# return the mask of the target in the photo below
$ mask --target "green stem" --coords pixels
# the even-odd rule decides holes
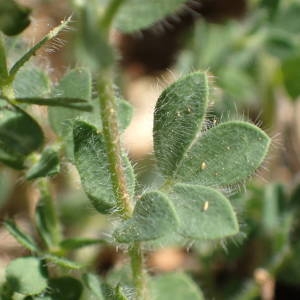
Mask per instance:
[[[149,299],[148,296],[146,288],[146,284],[144,268],[143,255],[141,248],[140,243],[134,243],[129,249],[129,254],[131,258],[131,267],[133,279],[136,290],[136,298],[140,300],[145,300]]]
[[[107,72],[100,75],[98,81],[98,89],[100,102],[102,123],[103,125],[103,133],[107,151],[111,177],[113,188],[120,210],[120,215],[126,219],[131,217],[133,209],[127,187],[124,169],[122,162],[122,155],[120,141],[120,136],[117,119],[117,110],[112,85],[109,78],[112,78],[112,72]]]
[[[0,88],[6,82],[8,75],[7,64],[6,59],[6,55],[4,45],[3,38],[0,32]]]
[[[103,30],[108,31],[111,25],[114,18],[118,11],[121,6],[126,0],[111,0],[108,5],[102,18],[100,21],[100,28]]]
[[[44,178],[40,180],[39,179],[38,186],[40,193],[40,203],[43,207],[43,209],[46,214],[44,222],[45,222],[50,235],[51,243],[48,247],[53,248],[52,250],[56,250],[58,247],[59,243],[61,239],[61,230],[58,216],[57,215],[55,207],[52,199],[50,191],[49,182],[47,178]]]

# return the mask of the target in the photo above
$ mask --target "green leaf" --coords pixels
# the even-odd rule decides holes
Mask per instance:
[[[195,239],[204,239],[209,240],[214,239],[218,239],[233,235],[238,233],[239,229],[236,216],[230,203],[222,194],[212,188],[201,186],[185,184],[179,184],[174,186],[173,192],[170,195],[176,210],[179,220],[179,233],[188,238]]]
[[[272,25],[276,28],[283,30],[288,34],[299,34],[300,32],[299,16],[300,12],[300,4],[298,3],[293,3],[289,5],[287,5],[285,10],[281,10],[278,12],[280,12],[278,16],[274,25]]]
[[[177,12],[183,8],[183,4],[187,2],[187,0],[166,0],[162,1],[152,0],[145,1],[135,0],[127,0],[120,8],[115,20],[115,26],[120,30],[124,32],[130,32],[135,31],[149,27],[167,16]]]
[[[0,160],[2,155],[3,157],[2,162],[6,162],[8,160],[19,162],[21,163],[25,156],[38,149],[42,144],[44,139],[42,130],[36,121],[29,115],[24,111],[16,106],[4,105],[0,104]],[[7,160],[5,160],[5,153],[7,154]]]
[[[282,71],[284,84],[287,91],[291,98],[295,100],[299,97],[300,93],[299,79],[300,75],[300,56],[298,53],[297,55],[289,57],[289,58],[285,60],[282,64]]]
[[[4,32],[7,35],[15,35],[21,33],[30,23],[29,15],[30,13],[30,9],[29,9],[17,4],[14,0],[0,0],[0,30]]]
[[[43,266],[44,262],[39,259],[35,257],[25,257],[21,258],[17,258],[10,263],[6,269],[6,279],[11,288],[16,292],[25,295],[35,295],[40,293],[44,291],[47,287],[47,272],[44,265]]]
[[[83,268],[83,266],[75,262],[70,260],[63,257],[61,257],[51,254],[47,254],[43,257],[48,261],[57,265],[64,268],[74,270],[78,270],[82,268]]]
[[[50,84],[51,82],[48,76],[41,70],[35,67],[30,68],[22,69],[16,74],[13,82],[13,86],[16,98],[20,98],[39,97],[39,98],[47,96],[50,91]]]
[[[63,277],[53,278],[49,280],[49,287],[47,291],[43,297],[37,299],[43,300],[41,299],[50,300],[79,300],[81,296],[83,289],[82,285],[80,281],[72,277],[66,276]]]
[[[280,4],[280,0],[262,0],[261,2],[261,6],[266,8],[268,11],[268,12],[270,19],[273,19],[276,15],[279,9]]]
[[[15,180],[11,173],[7,170],[0,170],[0,210],[3,209],[3,208],[9,199],[14,187],[15,181]]]
[[[115,300],[127,300],[129,299],[125,294],[122,287],[119,285],[118,285],[115,290]]]
[[[146,241],[156,239],[169,233],[176,229],[178,222],[174,208],[170,200],[161,192],[156,191],[146,193],[137,201],[132,218],[122,223],[122,225],[113,233],[116,240],[122,243],[128,243],[136,241]]]
[[[4,220],[4,225],[8,232],[23,246],[33,252],[37,252],[39,251],[37,246],[34,241],[29,235],[25,233],[21,230],[19,228],[14,221],[10,220],[6,220],[5,222]]]
[[[198,287],[188,276],[183,273],[171,273],[169,274],[162,275],[153,278],[150,283],[150,289],[152,297],[150,298],[153,300],[164,300],[168,299],[177,300],[181,300],[185,299],[192,300],[204,300],[204,297]]]
[[[45,43],[54,38],[62,31],[67,28],[71,20],[70,16],[67,20],[61,22],[58,26],[54,28],[45,36],[37,43],[24,54],[12,67],[9,72],[10,78],[13,79],[16,75],[17,73],[22,67],[31,57],[35,55],[36,51],[42,47]]]
[[[63,248],[67,250],[72,250],[94,245],[101,244],[105,244],[108,243],[104,240],[100,239],[79,238],[69,238],[71,239],[66,239],[61,242],[60,245]]]
[[[116,99],[117,108],[118,112],[118,116],[119,126],[120,131],[124,131],[129,125],[131,121],[133,113],[133,107],[127,101],[120,99]]]
[[[154,117],[154,127],[153,131],[154,139],[154,148],[159,167],[165,175],[170,176],[173,174],[188,148],[193,142],[200,130],[206,111],[208,103],[208,81],[206,73],[199,72],[195,72],[184,77],[167,88],[160,96],[156,105]]]
[[[29,180],[35,179],[40,177],[44,177],[51,176],[58,174],[60,170],[59,159],[57,151],[50,147],[47,147],[42,153],[40,158],[38,162],[31,167],[26,173],[26,179]]]
[[[254,173],[256,169],[260,166],[266,155],[270,144],[270,138],[261,130],[252,124],[238,121],[231,121],[219,125],[205,132],[192,146],[186,153],[178,168],[177,172],[174,177],[176,181],[183,182],[197,183],[209,186],[215,186],[235,184],[241,182]]]
[[[52,94],[54,98],[61,97],[78,99],[78,98],[87,100],[88,102],[91,98],[91,92],[92,80],[90,72],[85,69],[79,69],[81,68],[72,70],[65,75],[54,89]],[[58,136],[63,139],[67,156],[72,161],[74,160],[73,155],[73,136],[72,132],[73,128],[73,121],[77,118],[82,117],[82,112],[77,111],[72,109],[60,107],[49,107],[48,112],[51,126]]]
[[[102,291],[99,280],[97,276],[91,273],[87,273],[82,276],[83,281],[90,291],[92,292],[93,296],[98,297],[95,299],[100,300],[104,300],[104,298],[102,292]]]
[[[81,121],[76,121],[74,124],[74,150],[75,164],[79,172],[84,190],[90,199],[94,207],[101,213],[112,213],[114,209],[118,209],[116,200],[114,195],[109,168],[109,164],[104,142],[103,137],[101,133],[97,133],[97,129],[91,125]],[[133,170],[127,157],[124,154],[123,159],[123,164],[125,172],[128,189],[131,197],[134,193],[135,180]]]

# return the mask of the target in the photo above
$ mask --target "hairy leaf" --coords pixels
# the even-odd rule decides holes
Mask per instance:
[[[44,255],[44,257],[46,260],[59,266],[67,269],[76,270],[81,269],[83,266],[75,262],[70,260],[63,257],[61,257],[51,254],[48,254]]]
[[[233,121],[220,124],[204,133],[192,146],[186,153],[178,168],[175,179],[180,182],[192,182],[210,186],[227,185],[241,182],[251,175],[260,165],[266,156],[270,143],[270,138],[261,130],[252,124],[238,121]]]
[[[239,229],[236,216],[230,203],[222,194],[211,188],[202,186],[183,184],[175,185],[174,189],[170,196],[172,200],[179,218],[179,232],[185,237],[195,239],[218,239],[233,235],[238,233]]]
[[[206,111],[208,103],[208,81],[206,73],[199,72],[195,72],[184,77],[167,88],[160,96],[156,105],[154,117],[154,127],[153,131],[154,139],[154,148],[159,167],[165,175],[170,176],[173,174],[188,148],[192,143],[201,129],[202,124]]]
[[[60,170],[59,159],[57,151],[50,147],[48,147],[43,151],[39,161],[30,168],[26,173],[26,179],[30,180],[35,179],[40,177],[44,177],[56,175]]]
[[[117,202],[114,195],[110,172],[109,171],[109,165],[103,137],[101,133],[97,133],[97,129],[91,125],[81,121],[76,121],[74,124],[74,151],[75,163],[80,175],[83,187],[95,208],[102,213],[110,213],[115,209],[117,209]],[[123,166],[126,174],[127,184],[131,197],[134,193],[134,189],[135,181],[133,171],[127,156],[123,155]]]
[[[29,115],[24,111],[18,107],[7,105],[0,105],[0,160],[5,163],[6,162],[11,163],[12,166],[14,166],[14,162],[16,162],[15,166],[21,168],[23,159],[25,159],[25,156],[38,149],[42,144],[44,139],[42,131],[40,127],[36,121]]]
[[[38,248],[33,239],[29,235],[25,233],[18,227],[14,221],[10,220],[6,220],[4,223],[4,225],[8,232],[23,246],[29,250],[33,252],[38,252]]]
[[[204,298],[201,292],[198,287],[188,276],[183,273],[171,273],[155,277],[150,281],[150,285],[151,299],[154,300],[164,300],[168,299],[177,300],[181,300],[185,299],[192,300],[203,300]]]
[[[115,24],[118,29],[124,32],[129,32],[138,30],[146,28],[154,24],[162,19],[167,16],[180,10],[183,6],[183,4],[188,0],[166,0],[162,1],[152,0],[145,1],[135,0],[127,0],[121,7],[115,21]]]
[[[13,86],[16,98],[22,98],[37,97],[39,98],[48,96],[48,94],[50,91],[50,84],[51,82],[48,76],[41,70],[37,68],[34,67],[30,68],[22,69],[17,73],[15,78],[13,82]]]
[[[155,191],[156,192],[151,192],[145,193],[137,203],[134,210],[133,217],[121,225],[114,233],[116,240],[123,243],[129,243],[135,241],[144,241],[156,239],[169,233],[176,228],[178,221],[174,208],[171,202],[163,193]]]
[[[24,295],[35,295],[40,293],[44,291],[47,287],[47,272],[44,266],[42,261],[38,258],[34,257],[22,257],[14,260],[10,263],[6,269],[6,279],[9,285],[14,291]]]
[[[64,97],[69,98],[84,99],[88,101],[91,99],[91,74],[85,69],[74,69],[65,75],[54,89],[52,94],[54,98],[60,97],[60,98]],[[72,131],[73,121],[83,113],[72,109],[60,107],[51,107],[48,111],[51,126],[56,133],[64,142],[66,153],[69,159],[73,160],[73,138]]]

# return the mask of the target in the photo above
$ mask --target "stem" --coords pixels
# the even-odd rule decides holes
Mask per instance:
[[[129,252],[129,254],[131,258],[131,267],[133,279],[136,290],[136,298],[141,300],[145,300],[148,299],[147,291],[146,290],[146,286],[145,273],[143,267],[144,266],[143,259],[143,254],[140,245],[140,243],[135,243],[130,247]]]
[[[8,75],[7,64],[6,59],[6,55],[3,40],[3,38],[0,32],[0,87],[4,84],[7,79]]]
[[[100,28],[106,31],[109,29],[116,14],[121,6],[126,0],[111,0],[108,5],[102,18],[100,21]]]
[[[54,250],[57,248],[61,239],[61,230],[58,216],[57,215],[55,207],[51,196],[50,190],[49,183],[48,179],[44,178],[38,182],[38,186],[40,193],[40,203],[43,207],[43,209],[45,213],[45,218],[43,221],[45,222],[46,230],[49,232],[50,236],[50,241],[49,242],[45,241],[48,247],[54,248]]]

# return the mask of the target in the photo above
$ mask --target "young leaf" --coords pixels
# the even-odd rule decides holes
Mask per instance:
[[[154,127],[153,131],[154,139],[154,148],[159,167],[165,175],[170,176],[173,174],[188,148],[193,142],[200,130],[206,111],[208,103],[208,81],[206,73],[199,72],[195,72],[184,77],[167,88],[160,96],[156,105],[154,116]]]
[[[44,139],[42,130],[35,120],[24,111],[18,107],[6,105],[0,105],[0,146],[1,150],[9,156],[16,157],[16,161],[21,161],[23,157],[38,149],[42,144]]]
[[[4,225],[8,232],[23,246],[33,252],[37,252],[39,251],[37,246],[31,237],[18,228],[14,221],[10,220],[6,220],[4,223]]]
[[[104,300],[99,280],[97,276],[91,273],[85,273],[87,274],[83,274],[82,278],[84,283],[96,298],[98,300]]]
[[[113,209],[117,209],[117,202],[114,195],[110,176],[108,159],[102,134],[97,132],[96,128],[82,121],[76,121],[74,124],[74,151],[75,163],[80,175],[83,187],[95,208],[102,213],[111,213]],[[125,170],[128,188],[131,196],[134,194],[134,189],[135,181],[133,171],[128,159],[124,154],[123,159],[123,165]]]
[[[67,28],[72,18],[68,18],[68,19],[62,22],[61,23],[61,24],[54,28],[43,38],[36,44],[25,53],[12,67],[9,72],[9,75],[11,79],[13,79],[24,64],[34,55],[35,55],[36,51],[42,47],[45,43],[54,38],[63,30]]]
[[[44,258],[48,261],[57,265],[64,268],[74,270],[79,270],[79,269],[83,268],[83,266],[75,262],[65,258],[50,254],[46,254],[45,256],[44,254]]]
[[[168,299],[177,300],[181,300],[185,299],[192,300],[204,300],[202,293],[197,286],[188,276],[183,273],[171,273],[169,274],[162,275],[153,278],[150,283],[150,291],[152,296],[151,299],[154,300],[164,300]]]
[[[252,124],[238,121],[233,121],[220,124],[204,133],[192,146],[186,153],[183,159],[178,167],[177,172],[174,177],[178,182],[184,182],[197,183],[210,186],[227,185],[241,182],[251,175],[260,165],[266,156],[270,143],[270,138],[261,130]]]
[[[105,244],[108,243],[104,240],[100,239],[79,238],[69,238],[71,239],[66,239],[61,242],[60,245],[63,249],[70,250],[72,250],[94,245],[101,244]]]
[[[10,263],[6,269],[6,279],[9,285],[14,291],[24,295],[35,295],[40,293],[44,291],[47,287],[47,273],[46,269],[43,265],[43,262],[39,258],[33,257],[22,257],[14,260]]]
[[[64,98],[84,99],[88,101],[91,99],[91,85],[92,81],[90,72],[85,69],[74,69],[65,75],[54,89],[52,93],[54,98],[60,97],[61,98],[66,97]],[[78,111],[72,109],[60,107],[49,107],[48,112],[51,126],[58,136],[63,139],[65,146],[66,153],[69,159],[73,160],[73,144],[72,125],[74,120],[82,115],[82,113]]]
[[[114,233],[116,240],[122,243],[128,243],[136,241],[146,241],[156,239],[167,234],[176,229],[178,222],[174,208],[170,200],[161,192],[156,191],[145,193],[137,203],[134,210],[133,217],[122,224]]]
[[[183,184],[177,184],[170,195],[176,210],[179,220],[179,233],[188,238],[197,239],[218,239],[233,235],[238,233],[239,229],[236,216],[230,203],[222,194],[211,188],[202,186]]]
[[[171,14],[176,12],[182,8],[184,3],[188,0],[166,0],[162,1],[152,0],[145,1],[135,0],[127,0],[121,7],[115,20],[115,26],[120,30],[124,32],[130,32],[146,28],[154,24],[158,21]]]
[[[0,30],[4,32],[5,34],[10,36],[18,34],[24,30],[30,23],[29,15],[30,11],[30,9],[24,7],[18,4],[13,0],[0,0]]]
[[[60,171],[59,159],[57,151],[50,147],[47,147],[42,153],[40,160],[29,169],[26,173],[26,179],[29,180],[35,179],[41,177],[52,176],[56,174]]]

